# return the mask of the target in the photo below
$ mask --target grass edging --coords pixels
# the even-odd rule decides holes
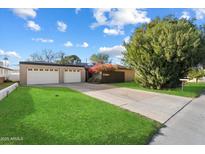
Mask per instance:
[[[13,83],[13,84],[7,87],[5,87],[5,88],[0,90],[0,100],[4,99],[6,97],[18,87],[18,83]]]
[[[199,97],[202,92],[205,91],[205,83],[188,83],[184,86],[184,90],[182,91],[180,87],[179,88],[167,89],[158,90],[156,89],[152,89],[141,87],[138,83],[134,82],[126,82],[122,83],[116,83],[112,84],[113,86],[120,87],[128,88],[142,91],[158,93],[163,94],[179,96],[183,97],[187,97],[194,98]]]

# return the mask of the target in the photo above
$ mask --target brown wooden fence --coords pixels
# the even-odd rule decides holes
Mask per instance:
[[[125,76],[124,72],[118,72],[113,71],[109,72],[102,72],[102,76],[101,83],[111,83],[124,82],[125,80]]]

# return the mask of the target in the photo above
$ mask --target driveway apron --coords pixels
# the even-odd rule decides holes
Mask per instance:
[[[152,142],[149,144],[167,144],[165,145],[172,144],[180,144],[178,145],[184,144],[188,145],[199,144],[205,144],[205,94],[203,94],[198,98],[194,99],[190,104],[185,107],[173,117],[165,123],[165,127],[161,129],[160,130],[158,134],[154,137]]]

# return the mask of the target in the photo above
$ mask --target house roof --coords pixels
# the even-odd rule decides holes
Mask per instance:
[[[132,69],[125,66],[117,64],[114,66],[117,66],[117,69],[127,70],[131,70]]]
[[[35,65],[39,65],[54,66],[67,66],[70,67],[68,66],[73,67],[85,67],[85,65],[83,64],[64,64],[52,63],[48,62],[36,61],[35,62],[31,61],[22,61],[18,63],[21,64],[26,64]]]

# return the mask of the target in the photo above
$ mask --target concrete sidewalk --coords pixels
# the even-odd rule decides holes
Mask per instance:
[[[190,98],[189,98],[174,96],[163,94],[149,92],[134,90],[135,89],[123,88],[115,87],[111,85],[105,84],[100,84],[78,83],[74,83],[72,84],[65,84],[57,85],[55,86],[67,87],[81,92],[87,95],[103,100],[107,102],[128,110],[138,113],[160,122],[163,123],[166,121],[192,99]]]
[[[165,122],[166,127],[162,128],[159,133],[155,136],[153,140],[150,144],[189,144],[187,145],[194,144],[205,144],[205,94],[204,94],[200,96],[201,97],[195,99],[188,105],[182,110],[178,113],[166,123]]]

